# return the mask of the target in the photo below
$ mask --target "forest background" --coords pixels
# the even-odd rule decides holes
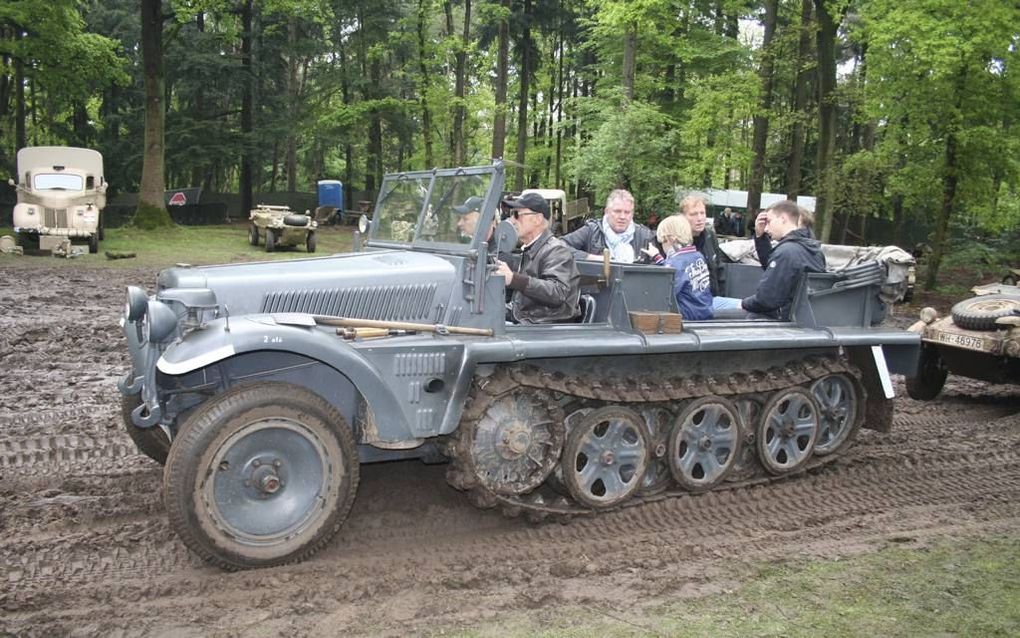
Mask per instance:
[[[926,284],[934,287],[941,260],[954,244],[1016,243],[1020,222],[1020,139],[1015,128],[1020,111],[1020,5],[1008,0],[277,0],[1,0],[0,10],[0,169],[14,175],[16,150],[29,145],[76,145],[102,151],[112,192],[139,192],[139,212],[165,221],[163,189],[189,186],[240,194],[242,211],[251,207],[255,192],[313,190],[316,179],[341,179],[347,191],[374,192],[386,172],[508,161],[508,188],[559,187],[598,206],[613,187],[633,190],[640,215],[674,212],[677,193],[706,187],[747,190],[752,211],[763,192],[816,195],[817,233],[833,243],[930,243]]]

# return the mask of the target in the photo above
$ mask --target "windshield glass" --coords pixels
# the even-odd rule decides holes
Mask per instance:
[[[479,172],[475,170],[468,174],[420,174],[389,176],[384,180],[378,204],[373,215],[372,240],[424,246],[436,245],[445,249],[460,247],[465,248],[473,242],[485,202],[493,183],[493,171]],[[480,240],[487,240],[487,235]]]
[[[79,191],[83,190],[84,178],[78,175],[58,173],[38,173],[33,176],[33,181],[32,186],[33,190],[52,190]]]
[[[492,179],[492,174],[460,175],[436,176],[428,205],[416,241],[434,243],[457,244],[468,244],[472,241]]]

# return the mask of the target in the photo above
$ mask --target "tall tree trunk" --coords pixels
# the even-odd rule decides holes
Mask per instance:
[[[470,39],[471,0],[464,0],[465,9],[462,38],[458,44],[455,56],[456,63],[455,72],[455,86],[454,107],[452,141],[454,166],[463,166],[466,162],[466,142],[465,133],[466,107],[465,101],[467,52]]]
[[[761,85],[761,95],[753,120],[752,150],[753,154],[751,177],[748,189],[747,208],[747,218],[754,218],[761,206],[761,195],[763,190],[769,121],[769,112],[771,108],[773,84],[773,53],[771,45],[775,32],[778,7],[778,0],[766,0],[765,7],[764,33],[759,74]]]
[[[809,64],[811,53],[811,32],[813,0],[802,0],[797,61],[798,67],[794,95],[794,111],[791,147],[786,176],[786,191],[788,199],[794,202],[801,192],[802,171],[806,139],[805,128],[806,130],[809,79],[810,75]]]
[[[20,57],[15,57],[15,152],[27,146],[26,125],[26,111],[24,89],[25,82],[24,67],[24,63]],[[20,29],[16,29],[16,39],[20,40],[22,37]]]
[[[524,189],[526,165],[525,167],[528,132],[528,103],[530,91],[531,63],[530,59],[531,39],[530,25],[531,17],[531,0],[524,0],[524,21],[522,35],[520,43],[520,87],[518,107],[518,121],[516,159],[518,165],[514,185],[515,190],[520,191]]]
[[[508,71],[509,63],[509,17],[511,9],[511,0],[501,0],[500,5],[502,12],[501,19],[498,26],[498,37],[495,88],[495,109],[493,127],[492,158],[502,158],[504,154],[506,131]]]
[[[162,12],[161,0],[141,0],[141,30],[145,99],[144,145],[142,173],[139,194],[139,208],[147,208],[146,216],[153,215],[146,223],[156,225],[172,225],[164,204],[165,180],[165,127]]]
[[[554,180],[555,188],[563,189],[562,176],[562,142],[563,134],[562,129],[563,111],[564,89],[564,36],[562,10],[562,0],[558,5],[560,18],[558,25],[558,61],[557,84],[556,117],[556,141],[555,176]]]
[[[624,93],[628,101],[632,101],[634,97],[634,86],[636,67],[637,31],[637,26],[636,22],[631,22],[627,26],[625,31],[622,70],[622,78]]]
[[[834,164],[836,145],[836,61],[835,54],[836,36],[839,23],[842,19],[842,14],[832,15],[826,6],[826,0],[814,0],[818,24],[816,34],[818,53],[818,95],[819,127],[818,141],[816,205],[815,214],[819,237],[824,243],[829,240],[832,227],[832,205],[835,189],[835,175]]]
[[[254,207],[252,155],[253,142],[251,138],[253,134],[254,88],[255,77],[253,71],[252,49],[253,29],[253,0],[246,0],[242,8],[242,32],[241,48],[242,80],[243,84],[242,93],[241,126],[243,144],[240,171],[239,188],[241,200],[241,213],[242,219]],[[276,153],[274,144],[274,158],[272,187],[275,187],[276,169],[275,157]]]
[[[427,9],[431,8],[431,0],[419,0],[417,28],[419,51],[419,68],[421,76],[420,85],[420,98],[419,102],[422,120],[422,132],[425,155],[425,170],[435,167],[433,155],[431,112],[429,106],[430,73],[426,61],[427,57],[426,44],[426,34],[428,13]]]
[[[380,186],[383,176],[382,118],[379,108],[373,108],[370,115],[368,152],[367,163],[368,174],[366,178],[366,188],[370,193]],[[370,71],[370,81],[373,87],[379,87],[381,80],[381,62],[374,58],[369,65]]]
[[[296,49],[297,39],[297,17],[292,15],[288,20],[288,45],[291,52],[288,56],[287,69],[287,106],[291,124],[296,124],[298,105],[298,64],[297,55],[292,52]],[[288,192],[294,192],[298,189],[296,183],[297,159],[297,143],[295,127],[291,125],[288,129],[286,141],[286,162],[287,188]]]
[[[204,123],[205,115],[204,88],[204,84],[200,83],[197,87],[192,108],[193,108],[194,118],[198,121]],[[201,186],[204,181],[204,177],[207,173],[208,164],[203,160],[195,160],[196,162],[191,168],[190,186]],[[204,11],[199,11],[196,16],[195,21],[196,29],[199,34],[204,33],[205,26],[204,15]]]
[[[925,282],[925,290],[932,290],[936,287],[938,271],[945,252],[950,219],[955,208],[959,174],[957,140],[959,115],[964,97],[967,69],[962,65],[958,72],[955,109],[957,117],[950,118],[949,129],[945,136],[945,165],[942,178],[943,194],[942,204],[935,225],[932,244],[932,251],[929,259]]]

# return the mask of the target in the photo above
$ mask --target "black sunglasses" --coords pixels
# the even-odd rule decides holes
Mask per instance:
[[[520,212],[520,209],[513,208],[511,214],[515,219],[522,216],[531,215],[538,215],[543,213],[533,211],[525,212]]]

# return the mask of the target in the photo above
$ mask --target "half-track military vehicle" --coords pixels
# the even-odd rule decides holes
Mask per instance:
[[[133,367],[120,383],[127,428],[142,451],[164,464],[163,497],[172,529],[201,557],[228,570],[264,566],[305,558],[326,544],[343,523],[357,494],[360,464],[399,459],[448,462],[447,480],[477,505],[536,520],[594,514],[656,498],[789,477],[839,458],[860,427],[887,429],[891,423],[891,371],[913,375],[919,348],[918,334],[875,326],[884,314],[875,271],[807,275],[799,285],[789,321],[681,321],[671,290],[674,272],[667,267],[598,262],[579,263],[583,295],[578,320],[563,324],[519,325],[505,322],[506,287],[494,261],[517,243],[508,221],[493,228],[504,180],[503,165],[386,175],[364,241],[358,235],[353,253],[275,263],[169,268],[158,275],[155,295],[129,286],[122,323]],[[480,218],[472,230],[457,222],[468,198],[481,198]]]
[[[310,215],[294,213],[289,207],[260,204],[250,211],[249,243],[253,246],[259,246],[260,237],[263,240],[266,252],[271,252],[281,247],[305,246],[307,253],[315,253],[317,223]]]
[[[8,180],[12,185],[16,185],[17,201],[13,213],[13,223],[19,244],[25,247],[51,250],[58,244],[69,239],[86,239],[90,253],[97,253],[103,230],[101,214],[105,206],[107,185],[104,179],[102,155],[97,151],[83,148],[42,146],[21,148],[17,153],[18,178]]]
[[[1000,284],[987,284],[971,289],[977,296],[955,303],[948,315],[940,318],[934,308],[926,307],[921,310],[919,320],[908,329],[921,335],[922,347],[917,374],[906,379],[907,392],[913,399],[930,400],[938,396],[943,388],[949,373],[995,383],[1020,384],[1020,288],[1014,285]]]

